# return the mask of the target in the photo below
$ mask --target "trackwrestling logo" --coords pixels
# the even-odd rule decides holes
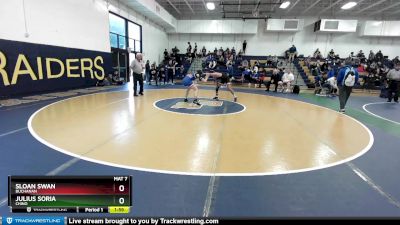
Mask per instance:
[[[45,224],[60,225],[64,225],[64,217],[6,217],[8,218],[3,218],[3,224],[14,225],[14,224],[17,225],[19,224],[24,225],[30,225]]]

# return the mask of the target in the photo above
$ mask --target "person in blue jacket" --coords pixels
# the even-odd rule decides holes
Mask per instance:
[[[339,112],[344,113],[345,111],[345,106],[349,98],[351,93],[354,86],[354,85],[358,83],[359,75],[357,69],[352,66],[351,61],[352,60],[346,60],[345,65],[345,66],[341,68],[338,74],[337,80],[337,84],[339,89],[339,97],[340,107]]]
[[[194,98],[193,103],[199,106],[201,105],[199,101],[198,100],[198,87],[196,83],[195,82],[196,78],[199,78],[199,80],[203,80],[202,76],[201,78],[199,73],[194,74],[189,73],[183,78],[182,83],[186,88],[187,86],[184,102],[188,102],[188,95],[191,89],[192,90],[194,91]]]
[[[335,68],[330,66],[328,71],[327,78],[328,79],[332,77],[336,76],[336,69]]]

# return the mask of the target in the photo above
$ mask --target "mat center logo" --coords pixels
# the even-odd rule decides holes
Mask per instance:
[[[192,103],[194,99],[189,99],[189,102],[184,102],[184,98],[172,98],[170,99],[163,99],[155,102],[154,105],[155,107],[164,111],[182,114],[203,115],[223,115],[234,114],[239,113],[245,110],[245,106],[239,103],[226,100],[215,100],[203,98],[199,98],[200,105]]]
[[[170,107],[173,109],[199,109],[203,107],[203,106],[216,107],[220,107],[222,106],[224,102],[222,101],[213,101],[201,100],[199,101],[201,105],[199,105],[192,103],[182,102],[178,102],[174,105]]]

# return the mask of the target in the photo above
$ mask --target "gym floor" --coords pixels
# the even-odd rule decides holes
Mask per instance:
[[[10,215],[7,205],[7,175],[133,175],[133,199],[132,216],[198,216],[221,217],[296,217],[300,216],[353,217],[400,217],[400,183],[397,175],[400,170],[400,104],[384,103],[385,99],[374,96],[351,95],[345,115],[337,113],[339,99],[316,96],[310,93],[297,95],[266,92],[262,89],[235,88],[239,99],[237,104],[232,102],[232,96],[222,89],[219,102],[211,101],[214,93],[212,86],[202,86],[200,92],[202,107],[197,109],[190,104],[182,104],[184,90],[182,85],[146,86],[145,96],[134,98],[130,85],[114,88],[103,88],[64,92],[57,95],[45,94],[39,96],[40,101],[13,100],[20,103],[0,108],[0,177],[0,215]]]

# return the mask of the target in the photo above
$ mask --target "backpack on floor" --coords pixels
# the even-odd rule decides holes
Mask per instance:
[[[299,94],[300,90],[300,89],[299,85],[294,85],[293,89],[293,93],[295,94]]]

